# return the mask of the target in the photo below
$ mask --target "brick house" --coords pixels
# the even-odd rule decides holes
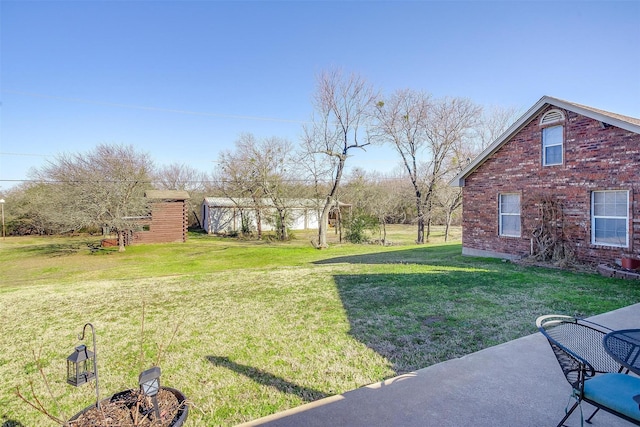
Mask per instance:
[[[133,237],[132,244],[155,243],[185,242],[187,237],[188,217],[188,212],[187,201],[190,197],[186,191],[166,190],[150,190],[145,193],[145,197],[151,200],[151,214],[148,218],[141,219],[139,229],[133,233]]]
[[[457,175],[452,184],[463,188],[462,254],[517,259],[531,254],[540,255],[547,251],[569,254],[579,261],[589,263],[620,263],[621,258],[640,258],[640,120],[545,96],[534,105],[503,134]]]

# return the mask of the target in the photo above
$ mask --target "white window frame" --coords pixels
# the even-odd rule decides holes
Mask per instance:
[[[564,129],[563,125],[552,126],[546,127],[542,129],[542,136],[543,166],[549,166],[562,165],[564,161]],[[551,163],[547,161],[547,149],[553,147],[560,147],[560,162]],[[549,141],[549,136],[546,135],[550,130],[559,128],[560,134],[560,138],[559,142],[555,140]]]
[[[522,230],[521,229],[521,195],[518,193],[501,193],[498,195],[499,215],[499,235],[507,237],[521,237]],[[503,211],[503,198],[508,196],[514,196],[518,198],[518,212],[507,212]],[[509,234],[504,231],[503,220],[506,217],[517,217],[518,230],[518,234]]]
[[[630,194],[628,190],[597,190],[591,192],[591,243],[594,245],[616,247],[629,247],[629,200]],[[615,220],[619,221],[623,220],[625,225],[624,230],[624,243],[612,243],[611,241],[597,240],[596,233],[596,222],[599,220]],[[595,203],[596,194],[607,194],[605,193],[615,194],[614,203],[603,203],[605,209],[608,208],[609,212],[599,212],[596,216],[596,201]],[[621,215],[621,209],[615,209],[619,201],[618,196],[624,196],[625,203],[626,203],[624,216]]]

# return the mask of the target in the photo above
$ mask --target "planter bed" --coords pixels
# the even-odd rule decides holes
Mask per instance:
[[[598,271],[602,276],[609,277],[613,277],[627,279],[633,279],[640,280],[640,272],[633,270],[625,269],[619,266],[615,266],[602,264],[598,266]]]
[[[103,427],[120,426],[159,427],[181,427],[187,417],[188,407],[185,396],[179,391],[168,387],[162,387],[157,395],[157,399],[161,417],[160,421],[155,419],[151,398],[145,396],[137,389],[123,391],[101,401],[99,409],[93,404],[74,416],[67,424],[70,427]]]

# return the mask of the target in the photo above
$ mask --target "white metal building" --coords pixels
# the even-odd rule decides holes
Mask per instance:
[[[248,219],[251,230],[257,230],[257,219],[255,202],[247,198],[234,199],[223,197],[206,197],[203,201],[201,210],[202,216],[202,226],[209,234],[216,233],[228,233],[241,230],[242,226],[242,214]],[[311,199],[287,199],[287,207],[289,218],[288,228],[292,230],[317,229],[319,216],[322,206],[322,201]],[[259,200],[261,216],[261,226],[263,231],[269,231],[275,229],[274,223],[276,214],[273,202],[268,198]]]

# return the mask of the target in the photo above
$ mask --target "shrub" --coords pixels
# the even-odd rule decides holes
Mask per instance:
[[[345,240],[352,243],[364,243],[368,241],[369,237],[367,232],[376,232],[378,225],[378,221],[372,216],[364,214],[351,216],[345,223]]]

